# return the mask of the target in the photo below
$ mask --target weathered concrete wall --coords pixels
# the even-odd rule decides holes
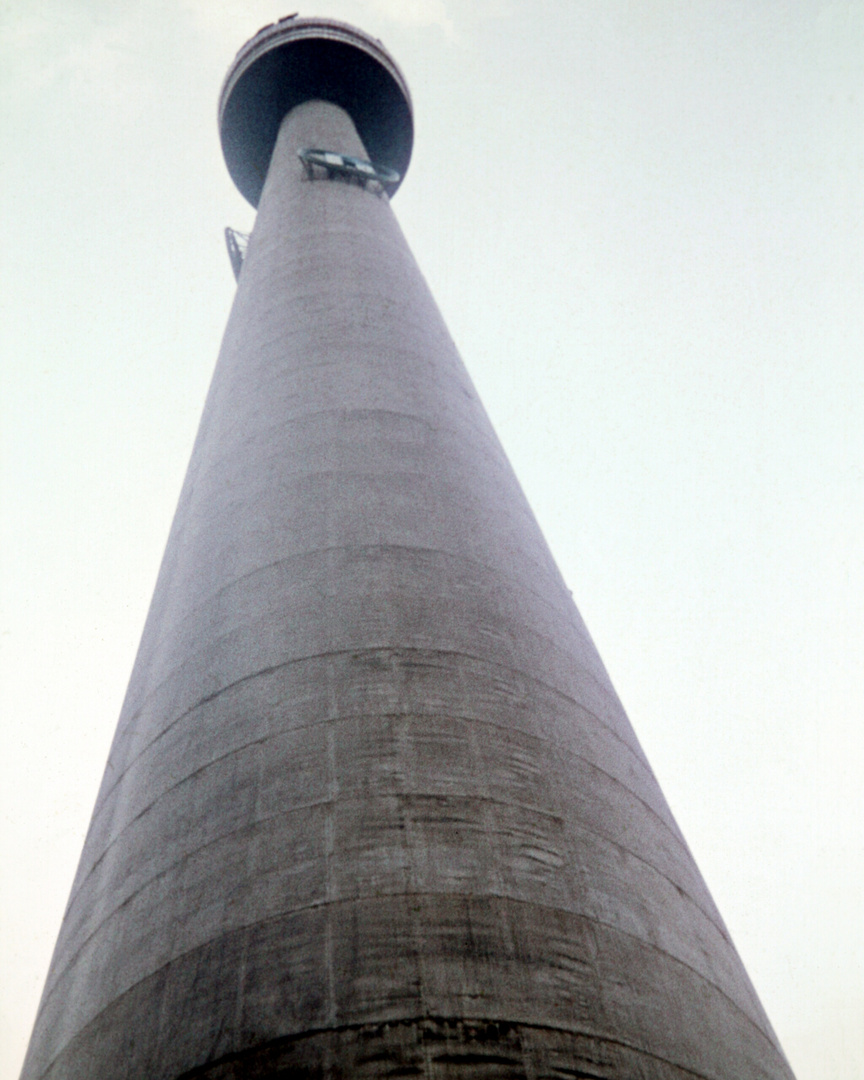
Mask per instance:
[[[347,113],[316,101],[295,109],[283,123],[135,668],[50,974],[24,1076],[51,1080],[383,1076],[764,1080],[791,1076],[763,1012],[385,199],[350,183],[306,178],[296,150],[311,145],[366,157]]]

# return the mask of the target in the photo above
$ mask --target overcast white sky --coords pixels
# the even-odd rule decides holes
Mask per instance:
[[[302,11],[348,19],[381,38],[403,67],[415,98],[416,155],[393,205],[799,1079],[864,1080],[864,606],[864,2],[857,0],[345,0]],[[17,1076],[138,640],[234,287],[221,233],[226,223],[249,232],[254,213],[232,187],[219,152],[215,116],[219,84],[236,49],[262,25],[294,10],[266,0],[4,0],[0,5],[0,207],[2,211],[2,729],[0,1076]]]

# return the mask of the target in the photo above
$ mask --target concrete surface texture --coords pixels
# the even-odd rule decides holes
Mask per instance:
[[[368,157],[349,114],[332,103],[313,100],[292,108],[280,127],[254,230],[128,692],[43,997],[23,1076],[56,1080],[278,1077],[603,1078],[610,1080],[788,1080],[792,1074],[384,196],[353,182],[308,175],[296,152],[309,146]]]

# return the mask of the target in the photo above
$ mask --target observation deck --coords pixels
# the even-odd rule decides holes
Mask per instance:
[[[398,174],[399,180],[387,188],[391,194],[397,189],[409,165],[413,141],[413,115],[409,91],[402,72],[380,41],[347,24],[331,19],[291,16],[264,27],[240,49],[227,74],[219,99],[219,132],[227,167],[238,189],[253,206],[257,207],[281,122],[291,109],[307,100],[322,99],[342,107],[350,115],[373,163]]]

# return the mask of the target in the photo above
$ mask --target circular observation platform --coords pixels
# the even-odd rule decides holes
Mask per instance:
[[[413,141],[413,117],[409,90],[400,69],[379,41],[351,26],[331,19],[289,17],[263,28],[239,50],[222,86],[219,104],[219,131],[227,167],[238,189],[253,206],[257,207],[281,122],[292,108],[308,100],[322,99],[340,106],[349,113],[372,161],[404,178],[410,159]],[[389,189],[392,195],[398,182]]]

